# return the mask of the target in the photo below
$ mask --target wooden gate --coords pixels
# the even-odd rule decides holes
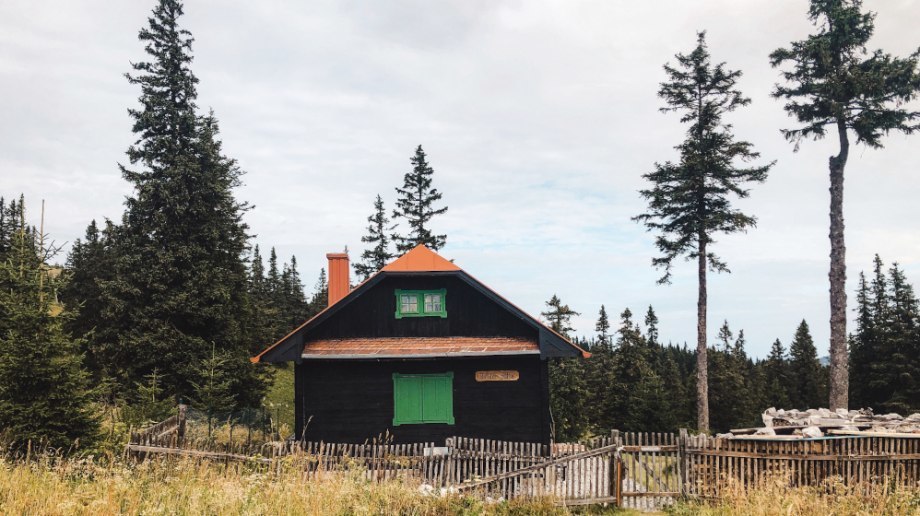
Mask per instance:
[[[620,488],[617,506],[642,510],[656,510],[673,503],[681,494],[682,465],[680,440],[677,435],[670,433],[626,433],[617,435],[614,431],[619,453],[618,469],[614,473],[617,478],[615,482]]]

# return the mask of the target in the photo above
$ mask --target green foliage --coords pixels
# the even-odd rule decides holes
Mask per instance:
[[[771,351],[763,366],[765,379],[765,395],[764,400],[766,406],[781,408],[794,408],[789,396],[788,392],[791,382],[788,360],[785,350],[780,340],[776,339],[771,347]]]
[[[920,311],[916,294],[898,264],[893,264],[886,273],[881,258],[876,254],[874,261],[874,278],[868,283],[865,274],[861,272],[857,294],[857,329],[850,339],[851,401],[854,407],[872,407],[878,411],[906,413],[920,410]]]
[[[0,211],[3,215],[0,232],[0,427],[20,448],[29,444],[67,448],[79,441],[85,443],[95,438],[99,422],[92,410],[92,395],[88,375],[81,364],[80,341],[71,337],[65,329],[65,323],[74,316],[70,308],[57,302],[56,290],[66,284],[67,278],[56,274],[59,270],[48,265],[48,261],[56,250],[45,241],[45,236],[26,225],[24,201],[7,205],[0,201]]]
[[[573,328],[571,326],[571,317],[581,315],[573,310],[567,305],[562,303],[558,296],[554,294],[549,301],[546,302],[547,310],[540,313],[547,321],[551,329],[564,336],[568,337]]]
[[[591,419],[587,410],[590,393],[589,386],[585,373],[586,363],[580,358],[566,358],[553,361],[549,366],[549,379],[551,396],[550,407],[553,424],[553,437],[556,442],[563,442],[576,440],[589,433]]]
[[[175,400],[163,395],[162,376],[155,370],[144,377],[144,382],[136,382],[133,399],[126,403],[122,412],[122,418],[125,423],[134,428],[144,427],[162,421],[170,416],[175,406]]]
[[[672,262],[681,255],[693,260],[703,253],[711,269],[728,272],[726,264],[708,248],[714,234],[743,231],[755,225],[756,219],[734,208],[729,197],[746,198],[750,192],[742,187],[746,182],[763,182],[772,164],[756,167],[737,167],[736,161],[750,161],[760,156],[749,142],[735,140],[731,127],[722,120],[723,115],[751,102],[735,86],[742,72],[728,70],[723,62],[713,66],[705,41],[705,33],[699,33],[697,47],[689,54],[677,54],[678,66],[664,65],[669,80],[661,84],[658,95],[667,103],[662,112],[677,112],[681,114],[681,122],[689,124],[684,142],[676,147],[680,153],[680,162],[655,163],[655,171],[643,175],[653,186],[639,192],[649,203],[649,211],[632,219],[659,233],[654,243],[662,255],[653,259],[653,265],[666,271],[659,282],[670,282]]]
[[[738,338],[733,341],[733,334],[726,320],[720,329],[718,337],[719,343],[715,349],[711,349],[709,355],[709,387],[711,414],[711,425],[714,430],[723,432],[741,426],[749,426],[755,423],[754,419],[761,409],[754,404],[754,394],[749,388],[748,378],[749,374],[747,357],[745,352],[743,331],[739,332]]]
[[[384,267],[394,256],[390,250],[390,240],[388,233],[395,229],[395,225],[390,225],[381,196],[377,195],[374,205],[374,213],[366,219],[369,224],[367,228],[368,233],[360,239],[363,242],[374,246],[363,251],[361,257],[361,261],[354,264],[355,271],[361,280],[364,280]]]
[[[91,225],[86,242],[75,248],[70,260],[82,285],[89,286],[83,300],[85,316],[74,329],[87,332],[92,361],[102,377],[115,379],[124,398],[133,399],[138,380],[158,370],[166,396],[187,396],[214,342],[232,372],[232,389],[242,405],[255,406],[261,400],[266,370],[253,367],[247,359],[259,345],[260,332],[248,288],[251,282],[244,260],[249,237],[242,215],[250,208],[234,198],[233,192],[240,184],[241,169],[222,152],[217,121],[212,113],[203,116],[196,113],[196,78],[190,69],[192,36],[178,26],[183,7],[177,0],[160,0],[138,38],[146,44],[147,60],[134,63],[128,81],[141,87],[140,107],[129,110],[137,140],[126,151],[132,168],[121,166],[122,176],[134,187],[119,225],[107,228],[101,238]],[[68,298],[81,298],[84,292],[70,292]]]
[[[442,199],[442,195],[437,189],[432,187],[433,169],[426,160],[426,155],[420,144],[411,160],[413,170],[405,175],[403,187],[396,187],[398,197],[393,215],[394,219],[404,218],[409,226],[409,234],[405,236],[394,234],[392,238],[396,245],[398,251],[402,253],[412,249],[419,244],[423,244],[436,251],[443,247],[446,243],[446,235],[432,234],[430,223],[434,216],[443,214],[448,210],[447,205],[437,209],[434,204]]]
[[[788,392],[792,408],[805,409],[821,407],[827,396],[823,369],[818,359],[816,349],[807,324],[804,319],[797,328],[790,347],[790,357],[788,367],[790,383],[790,388]]]
[[[232,370],[228,368],[229,358],[224,354],[219,354],[216,348],[212,343],[211,355],[200,364],[201,378],[198,382],[192,380],[193,394],[192,401],[194,407],[202,412],[206,417],[208,425],[208,436],[210,437],[215,420],[232,412],[236,405],[236,395],[233,391],[233,384],[231,376]]]
[[[862,13],[862,0],[811,0],[808,15],[809,20],[817,27],[817,32],[800,41],[793,41],[789,48],[776,49],[769,57],[774,68],[787,64],[791,67],[780,72],[786,84],[776,86],[773,96],[787,101],[784,109],[801,124],[798,128],[782,130],[786,138],[797,143],[804,138],[819,139],[825,137],[828,126],[855,133],[858,142],[873,147],[881,147],[881,137],[893,130],[910,133],[920,128],[920,112],[904,109],[904,104],[914,99],[920,91],[920,75],[917,71],[919,51],[905,59],[894,57],[880,50],[868,51],[867,46],[874,31],[875,13]]]
[[[611,348],[610,322],[604,305],[602,303],[599,313],[598,319],[595,326],[595,331],[598,331],[596,344],[604,348]]]

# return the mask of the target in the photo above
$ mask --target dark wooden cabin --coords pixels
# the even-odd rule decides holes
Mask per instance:
[[[349,264],[347,254],[329,254],[329,308],[307,321],[252,360],[256,362],[295,361],[295,432],[301,439],[315,441],[358,443],[388,433],[398,442],[442,442],[452,435],[490,439],[549,443],[551,432],[547,359],[590,355],[524,312],[449,261],[420,245],[391,263],[349,292]]]

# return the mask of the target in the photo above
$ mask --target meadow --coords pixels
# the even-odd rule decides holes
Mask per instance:
[[[537,514],[628,514],[609,507],[565,508],[555,506],[552,499],[525,501],[493,501],[455,494],[428,493],[417,484],[398,481],[375,483],[365,480],[361,469],[325,473],[318,478],[307,480],[297,459],[281,462],[269,468],[240,463],[229,464],[189,459],[137,461],[117,456],[72,458],[45,455],[28,460],[5,458],[0,461],[0,514],[76,515],[119,514],[194,514],[365,515],[388,514],[431,515],[476,514],[496,515]],[[832,482],[818,488],[789,488],[782,478],[773,478],[752,491],[729,488],[722,499],[703,502],[683,502],[666,510],[671,514],[733,515],[738,514],[767,515],[822,514],[849,515],[899,515],[920,514],[920,486],[905,489],[882,483],[857,491]]]

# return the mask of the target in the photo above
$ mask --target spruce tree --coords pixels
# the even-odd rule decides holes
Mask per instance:
[[[712,64],[705,40],[705,33],[699,33],[696,48],[689,54],[677,54],[677,66],[664,65],[668,80],[661,84],[658,94],[667,103],[662,112],[677,112],[681,114],[681,122],[689,124],[685,141],[676,147],[681,155],[678,163],[656,164],[654,172],[642,175],[652,184],[652,188],[639,191],[649,203],[649,211],[633,218],[659,233],[654,243],[662,255],[652,260],[653,265],[666,271],[658,283],[670,283],[673,261],[682,255],[697,261],[698,291],[697,314],[697,426],[701,431],[709,428],[706,319],[707,315],[707,271],[729,272],[727,265],[712,250],[714,234],[744,231],[756,224],[756,219],[734,208],[730,201],[730,197],[746,198],[750,192],[744,188],[744,183],[764,181],[772,164],[756,167],[739,167],[735,163],[749,161],[758,157],[750,142],[735,140],[731,126],[723,121],[723,116],[751,102],[735,86],[742,72],[728,70],[724,63]]]
[[[413,167],[412,171],[404,175],[404,186],[395,188],[398,196],[393,214],[394,219],[405,219],[409,227],[408,235],[393,234],[393,240],[399,253],[403,253],[420,244],[424,245],[436,251],[442,248],[446,243],[446,234],[434,234],[430,225],[433,218],[446,212],[449,207],[445,206],[438,208],[434,204],[442,199],[442,194],[432,186],[433,169],[428,163],[421,145],[419,145],[410,161]]]
[[[199,364],[209,356],[212,342],[228,357],[228,367],[233,367],[233,389],[242,404],[258,405],[264,386],[264,370],[252,367],[248,360],[253,346],[247,324],[251,313],[247,290],[248,279],[244,259],[249,237],[242,218],[249,206],[234,199],[233,190],[240,185],[241,169],[222,151],[218,125],[213,113],[201,116],[196,113],[197,79],[190,69],[192,36],[178,25],[183,8],[178,0],[160,0],[138,38],[146,45],[147,60],[131,64],[135,72],[127,75],[129,82],[141,87],[140,108],[129,110],[137,140],[127,151],[131,166],[121,166],[122,176],[134,187],[120,225],[115,229],[111,278],[103,283],[104,300],[103,319],[93,340],[95,355],[106,362],[106,368],[127,392],[133,390],[134,382],[156,369],[163,375],[165,391],[174,396],[187,395],[199,373]]]
[[[894,263],[889,270],[891,308],[890,306],[891,334],[883,351],[883,358],[880,373],[888,385],[885,401],[878,407],[884,411],[906,414],[920,406],[920,340],[917,335],[920,330],[918,322],[918,301],[913,289],[898,264]]]
[[[787,100],[785,110],[801,124],[798,128],[782,130],[786,139],[798,145],[804,139],[823,139],[831,127],[838,140],[838,153],[829,158],[830,194],[830,268],[829,273],[830,313],[830,381],[829,404],[831,409],[848,408],[848,367],[846,321],[846,273],[843,204],[844,171],[848,160],[851,133],[857,142],[872,148],[882,148],[882,136],[894,131],[910,133],[920,128],[920,112],[908,110],[904,104],[916,98],[920,89],[920,74],[917,69],[918,51],[905,60],[877,50],[870,52],[866,48],[874,31],[875,13],[862,12],[862,0],[811,0],[807,17],[818,29],[804,40],[792,42],[789,48],[776,49],[770,56],[772,67],[791,66],[780,73],[785,82],[776,86],[773,97]]]
[[[871,376],[872,365],[876,359],[875,355],[876,345],[874,321],[870,288],[864,272],[860,271],[856,297],[857,303],[856,331],[849,339],[849,369],[850,387],[849,400],[852,407],[868,407],[872,405],[870,391],[868,387]]]
[[[718,336],[719,345],[712,352],[708,358],[711,369],[709,388],[712,412],[711,420],[712,428],[717,431],[723,432],[743,424],[747,427],[745,420],[749,410],[748,402],[750,397],[745,388],[745,379],[746,371],[744,365],[743,336],[739,334],[739,339],[735,342],[733,333],[726,320],[721,327]]]
[[[4,248],[0,257],[0,428],[14,441],[13,448],[23,448],[29,445],[68,448],[81,440],[85,442],[94,438],[98,428],[98,420],[92,409],[89,376],[82,366],[81,343],[66,332],[65,325],[74,314],[74,307],[58,304],[55,291],[66,284],[66,275],[56,276],[47,262],[55,251],[47,246],[42,232],[37,234],[25,224],[24,202],[20,201],[19,205],[6,213],[20,216],[20,220],[5,220]]]
[[[374,213],[366,219],[369,224],[367,228],[368,234],[362,237],[361,241],[374,247],[362,251],[361,260],[353,265],[356,273],[362,281],[383,268],[394,256],[390,250],[390,239],[388,235],[395,227],[390,225],[385,210],[383,200],[378,193],[374,205]]]
[[[646,313],[644,321],[646,328],[646,337],[650,345],[657,346],[658,344],[658,318],[652,306],[650,305]]]
[[[632,321],[632,312],[627,308],[622,312],[616,347],[613,357],[610,374],[613,384],[608,394],[608,398],[605,408],[606,418],[614,428],[625,431],[662,430],[665,424],[660,417],[667,411],[664,405],[663,385],[659,376],[652,368],[650,361],[649,347],[639,329]]]
[[[236,395],[233,391],[232,369],[227,366],[231,359],[224,354],[218,353],[216,346],[212,346],[211,354],[200,365],[200,380],[192,381],[193,391],[192,405],[204,414],[208,424],[208,437],[211,437],[215,421],[220,417],[229,414],[236,405]]]
[[[328,283],[325,268],[321,268],[318,278],[314,286],[313,293],[309,305],[311,316],[320,312],[328,306]]]
[[[573,330],[571,326],[571,318],[580,314],[572,309],[567,305],[562,303],[555,293],[547,303],[546,301],[547,310],[541,313],[548,323],[552,330],[568,338]]]
[[[797,328],[790,347],[789,372],[792,387],[789,394],[793,407],[802,410],[821,407],[823,398],[823,373],[807,323],[804,319]]]
[[[772,345],[770,353],[763,364],[767,396],[765,400],[767,405],[778,408],[792,408],[788,393],[791,386],[791,379],[789,375],[786,352],[780,340],[776,339]]]
[[[597,331],[597,345],[604,349],[611,349],[610,332],[610,325],[608,316],[604,305],[602,303],[599,313],[598,319],[595,326],[595,331]]]

